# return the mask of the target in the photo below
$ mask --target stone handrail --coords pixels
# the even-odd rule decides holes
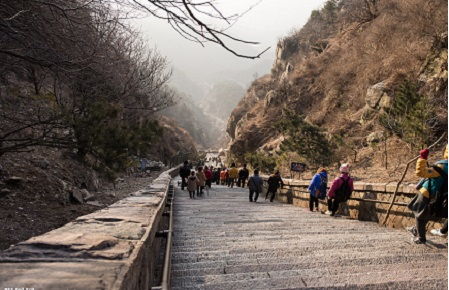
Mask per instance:
[[[387,183],[376,183],[354,182],[354,191],[349,201],[340,207],[340,212],[349,217],[360,220],[379,222],[383,222],[387,210],[396,187],[397,183],[393,182]],[[396,201],[393,205],[389,220],[387,222],[386,226],[397,228],[402,228],[414,225],[415,221],[412,214],[406,206],[409,202],[417,193],[415,184],[401,184],[398,190],[398,194]],[[310,183],[310,180],[283,179],[285,185],[284,188],[279,190],[276,196],[277,200],[285,203],[289,203],[297,206],[309,208],[309,193],[307,189]],[[428,223],[430,228],[441,227],[441,223],[432,222]],[[327,209],[325,201],[320,201],[320,206],[323,211]],[[264,180],[268,177],[263,176]]]
[[[155,265],[155,258],[159,251],[155,237],[165,205],[167,193],[172,177],[177,174],[177,167],[161,173],[148,187],[133,193],[128,197],[117,202],[106,208],[78,218],[62,227],[20,243],[11,247],[0,255],[0,289],[10,288],[61,289],[150,289]]]

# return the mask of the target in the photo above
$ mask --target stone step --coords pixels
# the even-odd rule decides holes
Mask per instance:
[[[422,248],[417,248],[413,250],[409,250],[401,248],[394,248],[395,244],[392,244],[393,248],[386,245],[384,247],[376,248],[367,246],[355,245],[352,248],[350,244],[344,249],[339,249],[338,247],[318,248],[312,246],[308,247],[291,248],[289,251],[285,251],[280,248],[270,249],[266,250],[262,249],[250,249],[248,248],[239,250],[235,249],[216,249],[212,251],[182,252],[172,252],[172,264],[179,263],[207,261],[230,260],[245,260],[266,258],[277,259],[288,257],[310,256],[328,256],[332,255],[336,257],[343,257],[347,256],[351,257],[355,255],[362,256],[369,254],[376,255],[384,253],[391,253],[391,255],[409,255],[418,254],[425,255],[429,253],[438,253],[442,259],[447,258],[447,254],[440,252],[442,251]]]
[[[219,187],[215,188],[217,195],[202,199],[191,200],[183,193],[176,190],[174,208],[174,239],[172,251],[172,289],[282,289],[309,288],[323,289],[327,288],[380,289],[392,288],[401,289],[440,289],[447,288],[447,239],[429,237],[434,242],[422,247],[411,243],[410,234],[402,230],[387,229],[370,222],[362,222],[341,217],[335,218],[286,204],[262,202],[256,204],[247,202],[247,192],[240,189],[230,189]]]
[[[354,283],[350,282],[343,285],[334,284],[330,285],[323,283],[319,286],[310,286],[318,283],[314,282],[316,281],[303,279],[299,278],[286,280],[282,278],[272,278],[253,281],[244,281],[207,285],[184,286],[180,287],[175,286],[171,288],[174,290],[191,289],[219,290],[251,289],[315,289],[331,289],[335,290],[340,289],[349,290],[353,289],[374,290],[397,289],[415,289],[419,290],[424,289],[447,289],[448,281],[444,278],[440,278],[432,279],[426,278],[414,280],[401,280],[384,282],[380,280],[373,283]]]
[[[189,287],[201,284],[207,286],[218,286],[231,283],[251,286],[254,289],[266,288],[266,283],[262,283],[264,287],[260,287],[260,282],[269,279],[276,279],[284,282],[273,284],[269,282],[270,287],[284,287],[313,285],[316,287],[343,286],[347,284],[374,283],[379,281],[388,282],[414,280],[419,276],[424,275],[427,279],[436,278],[447,278],[439,276],[443,273],[437,273],[430,268],[435,267],[440,267],[444,265],[440,263],[417,262],[419,263],[407,263],[388,265],[365,265],[362,267],[347,266],[331,268],[326,267],[276,271],[252,272],[235,273],[229,274],[195,276],[179,277],[172,277],[172,287]],[[302,283],[296,284],[301,281]]]
[[[211,263],[179,264],[172,268],[172,273],[173,277],[182,277],[195,276],[214,275],[253,272],[276,271],[312,268],[321,268],[325,263],[327,267],[357,266],[359,267],[369,265],[386,265],[407,263],[432,262],[441,258],[440,254],[427,254],[429,255],[401,256],[396,255],[392,256],[387,255],[375,257],[374,255],[356,258],[348,257],[344,259],[334,259],[330,262],[328,256],[313,257],[315,256],[293,258],[283,259],[279,264],[272,264],[272,259],[263,259],[252,261],[245,260],[234,263],[221,262]]]
[[[265,247],[269,248],[275,245],[293,247],[313,247],[328,246],[331,248],[336,248],[344,246],[349,246],[355,248],[363,246],[366,247],[377,247],[377,245],[388,245],[389,242],[394,243],[399,246],[405,246],[409,244],[411,240],[411,235],[398,236],[397,240],[391,241],[391,237],[379,238],[378,239],[372,238],[360,238],[352,237],[348,235],[351,239],[349,241],[344,239],[344,237],[335,237],[335,238],[324,236],[318,240],[315,240],[314,237],[306,236],[299,236],[295,238],[269,238],[263,239],[263,237],[244,237],[240,238],[236,237],[222,237],[221,241],[216,239],[212,240],[207,238],[201,239],[192,239],[178,240],[174,242],[174,248],[196,248],[199,250],[204,249],[204,247],[218,247],[222,248],[235,247],[249,247],[254,248]],[[442,242],[443,240],[434,238],[432,237],[429,241]],[[433,248],[431,244],[429,244],[429,248]]]

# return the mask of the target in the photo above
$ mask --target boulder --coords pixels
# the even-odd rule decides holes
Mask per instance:
[[[392,103],[392,98],[388,95],[385,93],[384,93],[381,98],[379,102],[379,107],[382,109],[387,109],[391,107]]]
[[[385,86],[384,82],[380,82],[368,88],[367,91],[365,98],[365,101],[368,106],[373,109],[386,108],[390,106],[391,104],[391,99],[386,92],[387,91],[387,87]]]
[[[384,140],[384,132],[382,131],[376,131],[374,132],[373,132],[367,136],[366,141],[368,144],[377,143]]]
[[[287,63],[285,67],[285,69],[280,78],[281,81],[287,80],[290,74],[293,70],[294,69],[293,65],[292,65],[289,63]]]
[[[265,107],[267,107],[271,104],[272,104],[276,96],[276,92],[273,90],[271,90],[266,94],[265,99]]]
[[[88,191],[87,189],[81,189],[81,191],[83,198],[84,201],[90,201],[95,200],[95,196]]]
[[[70,191],[70,200],[72,203],[76,203],[83,204],[84,202],[83,195],[82,191],[77,189],[74,189]]]

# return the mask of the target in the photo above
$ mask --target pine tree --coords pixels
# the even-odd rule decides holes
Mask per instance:
[[[333,159],[333,151],[330,142],[328,141],[320,128],[305,121],[303,116],[291,111],[285,111],[285,117],[279,124],[280,131],[287,137],[282,143],[280,147],[281,151],[286,152],[295,152],[313,165],[319,166],[320,165],[327,165],[331,163]]]
[[[406,142],[416,148],[420,148],[428,144],[432,135],[432,123],[433,109],[427,97],[419,94],[417,86],[410,81],[407,80],[402,83],[396,91],[395,94],[392,105],[385,113],[380,116],[380,123],[391,132],[401,138]]]

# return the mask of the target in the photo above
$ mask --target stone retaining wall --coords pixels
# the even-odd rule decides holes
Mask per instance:
[[[397,183],[372,183],[354,182],[354,191],[351,197],[363,199],[383,201],[389,203],[376,203],[363,201],[351,200],[341,205],[339,210],[342,214],[354,219],[381,223],[383,222]],[[303,180],[283,179],[286,185],[283,189],[278,191],[276,198],[281,202],[290,203],[297,206],[308,208],[310,195],[307,189],[311,180]],[[388,219],[387,226],[395,228],[403,228],[414,225],[414,220],[413,215],[407,207],[402,205],[394,205],[391,210],[390,215]],[[408,204],[417,192],[414,184],[404,185],[400,184],[395,203],[400,204]],[[429,222],[429,228],[441,228],[441,223]],[[320,209],[327,209],[327,205],[324,201],[320,201]]]
[[[20,243],[12,247],[0,254],[0,289],[11,288],[30,288],[35,290],[44,289],[150,289],[153,278],[155,256],[159,242],[155,238],[165,205],[167,191],[172,178],[177,172],[176,168],[163,173],[146,188],[133,193],[128,197],[108,207],[87,215],[80,217],[62,227]]]

